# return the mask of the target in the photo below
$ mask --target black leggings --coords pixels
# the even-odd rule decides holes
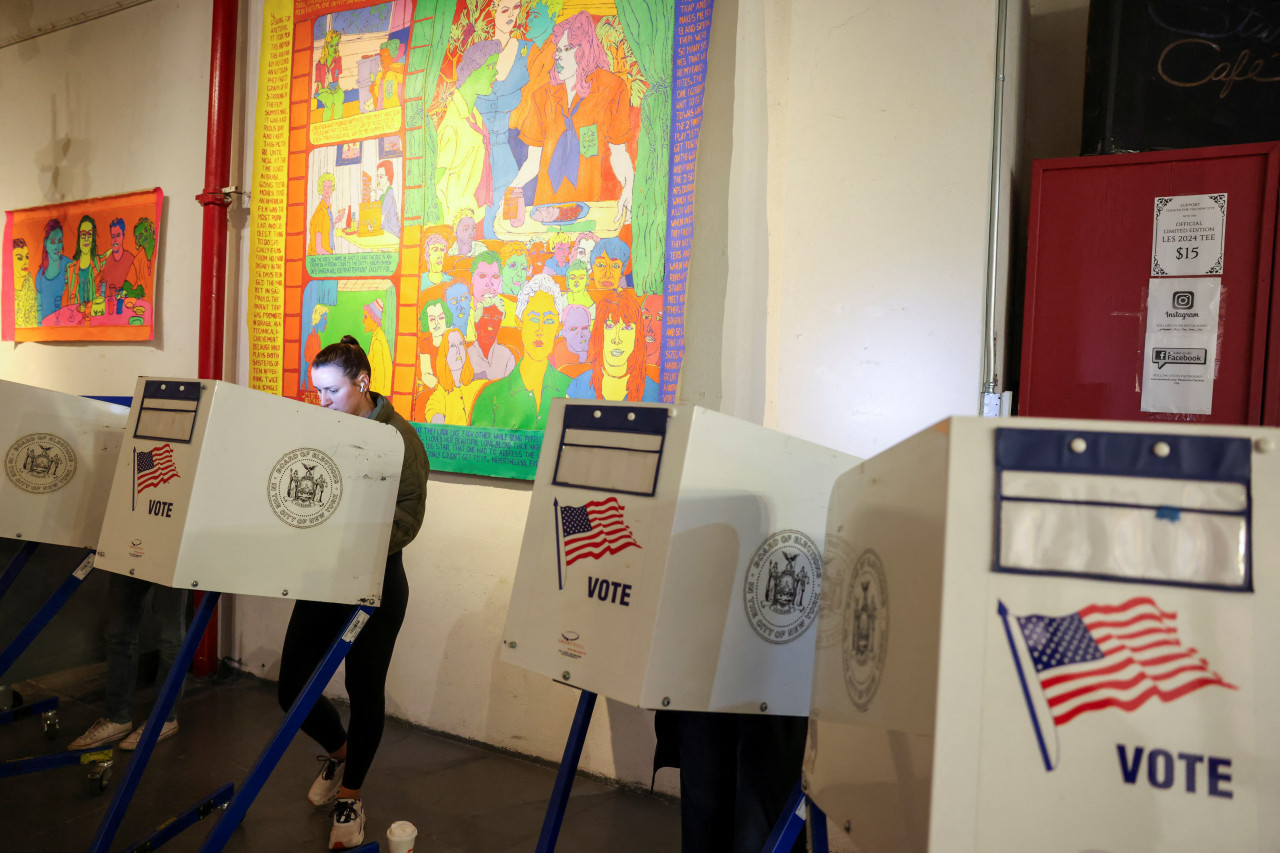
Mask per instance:
[[[344,730],[336,708],[322,695],[303,722],[302,730],[330,753],[347,743],[347,757],[343,775],[343,786],[360,790],[382,737],[385,714],[385,682],[396,639],[406,613],[408,586],[400,551],[387,558],[381,602],[345,656],[345,683],[351,707],[349,730]],[[281,709],[287,710],[302,691],[308,679],[352,613],[352,605],[322,602],[296,601],[283,644],[278,694]]]

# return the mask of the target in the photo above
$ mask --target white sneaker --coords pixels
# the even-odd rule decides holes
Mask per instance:
[[[119,743],[118,748],[125,751],[136,750],[144,731],[146,723],[143,723]],[[161,742],[173,736],[178,730],[177,720],[164,722],[156,743]]]
[[[68,745],[68,750],[88,749],[106,745],[119,740],[129,734],[133,728],[132,723],[115,723],[106,718],[98,718],[84,734]]]
[[[351,849],[363,843],[365,817],[361,800],[340,798],[335,801],[333,812],[333,822],[329,844],[330,850]]]
[[[308,800],[312,805],[321,806],[333,802],[341,785],[345,759],[334,759],[327,755],[319,755],[316,759],[322,763],[322,767],[311,787],[308,794]]]

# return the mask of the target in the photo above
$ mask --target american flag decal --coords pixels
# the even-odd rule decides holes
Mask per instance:
[[[602,500],[592,501],[580,506],[558,505],[562,539],[566,567],[583,558],[598,559],[603,556],[616,553],[630,547],[640,547],[625,519],[624,508],[615,496]]]
[[[1216,672],[1195,648],[1184,647],[1179,637],[1176,613],[1161,609],[1153,599],[1142,595],[1118,605],[1090,605],[1059,618],[1040,615],[1013,616],[1001,601],[998,606],[1047,771],[1057,765],[1056,729],[1085,713],[1111,708],[1130,713],[1155,698],[1166,704],[1208,686],[1237,689]]]
[[[161,485],[180,476],[172,459],[172,448],[169,442],[147,451],[135,451],[136,463],[136,494],[140,494],[145,489]]]

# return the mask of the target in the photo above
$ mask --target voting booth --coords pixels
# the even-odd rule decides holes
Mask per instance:
[[[95,567],[170,586],[212,591],[346,603],[379,604],[404,446],[399,431],[385,424],[270,395],[223,381],[139,378],[115,471]]]
[[[111,482],[124,431],[127,410],[122,406],[0,379],[0,439],[5,475],[0,482],[0,536],[34,542],[89,548],[97,545]]]
[[[836,482],[832,495],[804,781],[807,794],[860,851],[1255,851],[1272,848],[1280,836],[1280,689],[1275,657],[1280,645],[1280,431],[1268,428],[1057,420],[956,418],[941,423],[853,468]]]
[[[827,503],[835,478],[859,461],[853,457],[700,407],[556,400],[548,421],[504,633],[502,660],[620,701],[645,708],[800,715],[808,713]]]

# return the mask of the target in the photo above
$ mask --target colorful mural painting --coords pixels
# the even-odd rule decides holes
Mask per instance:
[[[133,193],[6,212],[3,261],[2,338],[8,341],[128,341],[153,340],[155,331],[153,314],[159,282],[156,277],[163,192],[158,188]]]
[[[259,81],[249,318],[251,386],[301,400],[315,400],[308,366],[320,348],[350,333],[362,342],[373,365],[372,385],[416,425],[436,469],[532,479],[551,401],[559,397],[657,402],[674,400],[682,358],[685,275],[692,235],[693,179],[712,0],[394,0],[378,3],[331,0],[267,0]]]

